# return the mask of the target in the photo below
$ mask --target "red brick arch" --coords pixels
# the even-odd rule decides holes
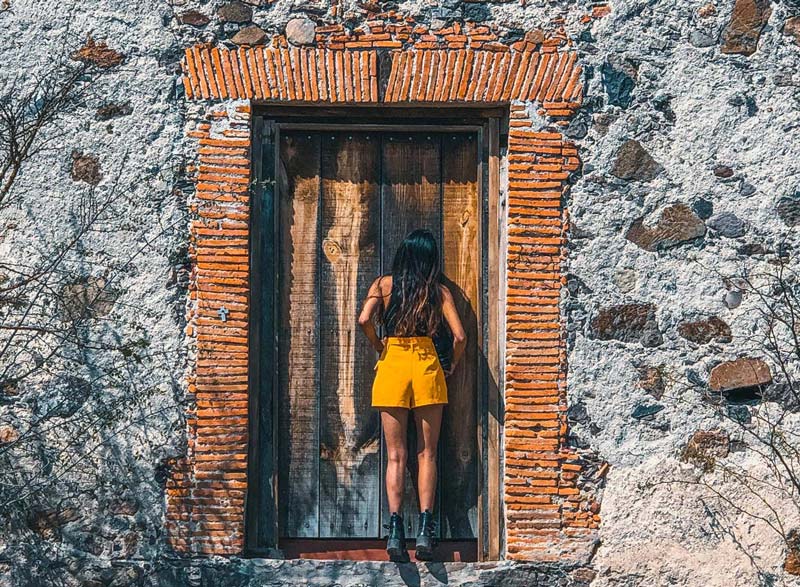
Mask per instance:
[[[502,491],[505,557],[523,560],[583,559],[594,543],[599,518],[593,498],[580,489],[583,460],[567,446],[565,337],[559,306],[568,219],[563,203],[568,177],[579,165],[577,149],[557,131],[581,105],[581,71],[574,54],[546,44],[513,49],[492,41],[485,49],[272,48],[260,47],[230,49],[199,45],[186,50],[183,64],[186,98],[205,103],[205,117],[187,134],[198,142],[191,234],[192,276],[186,337],[194,351],[188,380],[192,404],[187,417],[189,446],[186,457],[175,467],[167,487],[168,531],[173,548],[189,553],[236,555],[244,548],[244,499],[247,486],[248,230],[250,167],[250,102],[309,104],[506,104],[510,106],[506,177],[502,186],[507,208],[505,275],[504,375],[503,484]],[[229,310],[224,323],[217,313],[222,304]],[[533,117],[546,117],[547,130]]]

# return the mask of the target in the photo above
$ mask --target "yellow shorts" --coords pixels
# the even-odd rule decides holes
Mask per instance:
[[[376,373],[372,389],[372,407],[395,407],[412,408],[435,404],[444,404],[448,402],[445,376],[437,355],[432,339],[426,335],[419,337],[388,337],[382,353],[375,366]]]

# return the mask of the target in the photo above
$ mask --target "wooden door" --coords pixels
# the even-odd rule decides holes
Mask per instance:
[[[478,382],[482,366],[479,342],[481,253],[479,248],[478,143],[475,132],[402,132],[344,131],[281,131],[278,148],[277,371],[276,383],[278,498],[279,535],[284,538],[380,538],[387,515],[383,476],[385,461],[378,412],[370,407],[371,386],[377,357],[355,322],[363,297],[375,276],[388,272],[396,246],[409,231],[423,226],[436,233],[443,253],[442,268],[457,301],[468,335],[467,355],[448,382],[450,404],[446,407],[439,453],[440,475],[437,509],[443,538],[471,539],[477,536],[477,507],[480,470],[477,437]],[[409,466],[405,513],[411,532],[415,529],[417,515],[413,429],[410,425]]]

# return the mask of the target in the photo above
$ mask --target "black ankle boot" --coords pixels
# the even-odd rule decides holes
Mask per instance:
[[[436,544],[435,535],[435,523],[433,515],[429,510],[419,513],[419,530],[416,539],[416,558],[419,560],[432,560],[433,556],[433,550]]]
[[[398,513],[394,512],[391,516],[389,524],[383,527],[389,530],[387,541],[387,545],[386,549],[390,560],[396,562],[406,562],[409,560],[406,548],[406,542],[403,518]]]

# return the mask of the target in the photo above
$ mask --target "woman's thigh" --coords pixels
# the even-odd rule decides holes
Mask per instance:
[[[417,452],[427,451],[435,454],[440,432],[443,409],[443,404],[433,404],[413,409],[417,433]]]
[[[404,408],[383,408],[381,411],[381,417],[382,427],[387,448],[388,453],[406,451],[407,434],[408,416],[409,410]]]

